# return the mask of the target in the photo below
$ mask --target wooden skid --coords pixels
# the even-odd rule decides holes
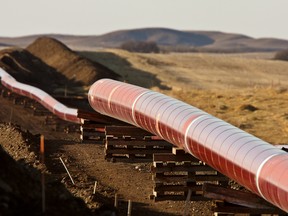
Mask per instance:
[[[172,200],[177,201],[183,201],[187,199],[187,195],[186,193],[182,193],[176,194],[177,193],[171,194],[168,193],[164,194],[156,193],[152,195],[150,195],[150,199],[154,200],[155,202],[160,201]],[[205,201],[210,200],[204,197],[200,194],[197,195],[194,195],[190,197],[190,201]]]
[[[106,135],[112,135],[116,137],[127,136],[135,137],[154,136],[154,135],[149,132],[146,131],[142,129],[138,128],[134,126],[106,126],[105,131],[106,131]]]
[[[80,109],[78,109],[78,115],[77,113],[78,118],[84,119],[88,119],[90,121],[95,121],[93,122],[101,123],[107,125],[127,125],[127,123],[125,123],[116,119],[106,116],[103,115],[95,111],[93,112],[84,111]]]
[[[203,196],[202,185],[193,185],[189,186],[181,184],[177,185],[176,185],[156,184],[153,191],[153,197],[154,201],[161,200],[170,200],[168,199],[175,200],[186,200],[189,189],[190,190],[192,191],[190,200],[195,200],[193,201],[202,200],[208,200],[208,198],[204,197]]]
[[[82,142],[85,141],[102,141],[105,137],[105,124],[101,123],[98,123],[93,121],[82,119],[81,122],[82,123],[80,127],[80,138]]]
[[[159,140],[147,139],[144,136],[137,138],[125,136],[119,137],[121,138],[106,135],[105,144],[105,158],[108,160],[127,162],[152,162],[154,153],[166,153],[171,152],[172,146],[171,144],[163,140]]]
[[[186,161],[199,163],[199,160],[191,155],[189,154],[179,155],[175,155],[171,153],[164,153],[162,154],[154,154],[153,157],[153,162],[159,162],[161,163],[170,161],[173,162],[182,162]]]
[[[188,185],[188,182],[216,182],[223,181],[227,180],[227,177],[226,177],[221,174],[217,173],[213,175],[209,174],[205,175],[206,174],[202,175],[197,174],[197,172],[187,172],[187,174],[179,175],[166,175],[163,173],[155,173],[157,174],[153,175],[152,180],[156,182],[164,182],[168,183],[179,182],[186,182]]]
[[[228,181],[227,177],[226,177],[215,170],[201,161],[189,154],[187,154],[182,150],[177,149],[173,148],[172,153],[168,153],[156,154],[153,155],[153,163],[151,167],[152,177],[153,182],[154,180],[153,196],[152,196],[155,201],[162,200],[185,200],[187,197],[188,190],[191,190],[191,200],[207,200],[208,198],[203,196],[203,192],[202,187],[203,183],[208,182],[210,183],[227,185]]]
[[[92,134],[88,134],[84,133],[80,134],[80,138],[81,142],[88,141],[102,141],[104,137],[103,133],[98,133],[96,132]]]

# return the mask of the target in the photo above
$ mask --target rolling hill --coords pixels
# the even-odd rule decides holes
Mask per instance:
[[[93,36],[62,35],[58,34],[33,35],[20,37],[0,37],[0,44],[8,44],[15,46],[25,47],[39,37],[44,36],[52,37],[64,43],[71,48],[77,50],[93,50],[101,48],[112,48],[119,47],[123,42],[132,41],[155,41],[158,45],[171,48],[180,47],[201,49],[199,51],[214,51],[237,52],[248,52],[271,51],[283,50],[288,48],[288,40],[272,38],[253,38],[245,35],[232,33],[227,33],[216,31],[182,31],[173,29],[161,28],[141,28],[143,29],[120,30],[101,35]]]

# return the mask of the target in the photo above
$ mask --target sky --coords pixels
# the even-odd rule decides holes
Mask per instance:
[[[57,33],[61,34],[84,35],[99,35],[118,30],[151,27],[159,27],[170,28],[180,30],[205,30],[218,31],[244,34],[256,38],[271,37],[283,39],[288,39],[288,30],[287,26],[288,16],[288,0],[0,0],[0,36],[21,36],[35,34]]]

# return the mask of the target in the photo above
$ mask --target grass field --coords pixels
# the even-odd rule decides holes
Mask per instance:
[[[147,87],[159,86],[159,82],[164,86],[178,90],[203,89],[232,89],[256,87],[283,86],[287,86],[288,82],[287,76],[288,72],[288,62],[275,61],[268,59],[273,57],[272,53],[246,54],[207,54],[197,53],[183,54],[179,53],[163,54],[134,54],[120,50],[108,50],[99,52],[81,52],[85,56],[98,61],[122,75],[126,81],[142,86]]]

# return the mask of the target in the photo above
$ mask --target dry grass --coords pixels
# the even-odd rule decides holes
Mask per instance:
[[[243,88],[259,86],[263,87],[279,85],[287,86],[288,82],[286,78],[288,73],[288,63],[284,62],[280,62],[258,59],[250,59],[238,57],[232,57],[225,55],[191,54],[173,54],[165,55],[142,55],[147,62],[159,68],[155,72],[159,78],[167,83],[173,83],[173,86],[185,90],[193,88],[206,89],[216,89],[239,88]]]
[[[272,88],[256,88],[254,89],[246,89],[242,90],[238,89],[228,90],[192,90],[188,92],[174,91],[171,96],[172,96],[186,102],[207,112],[244,130],[270,143],[277,144],[288,144],[288,91],[280,92]],[[247,108],[249,104],[250,105],[258,109],[254,111]]]
[[[226,89],[258,87],[281,86],[287,86],[288,82],[287,76],[288,72],[288,62],[284,62],[257,58],[257,55],[253,54],[248,55],[210,54],[193,53],[187,54],[172,53],[170,54],[134,54],[120,50],[107,50],[107,51],[84,53],[87,56],[102,63],[116,72],[122,75],[128,82],[147,87],[145,83],[153,82],[153,78],[160,80],[162,84],[172,88],[180,90],[199,89]],[[267,58],[268,54],[262,54],[258,55]],[[142,74],[134,73],[141,70]]]

